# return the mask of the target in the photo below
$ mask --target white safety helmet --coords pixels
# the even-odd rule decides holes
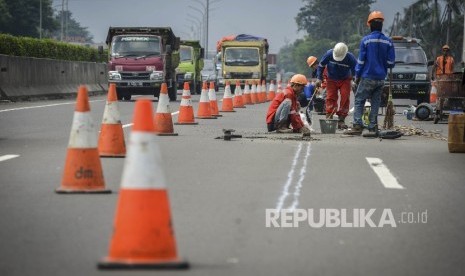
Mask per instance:
[[[348,51],[348,48],[346,44],[342,42],[340,42],[336,44],[333,50],[333,56],[334,60],[338,61],[342,61],[345,57]]]

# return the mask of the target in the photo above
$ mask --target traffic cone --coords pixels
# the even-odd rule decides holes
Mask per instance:
[[[64,172],[60,188],[56,188],[56,193],[111,193],[111,190],[105,189],[104,177],[97,147],[97,135],[94,123],[91,116],[87,88],[84,86],[80,86],[78,92],[74,115],[67,152],[64,168]]]
[[[236,81],[235,91],[234,92],[233,107],[236,108],[245,108],[244,101],[243,97],[242,92],[241,86],[239,81]]]
[[[176,136],[179,134],[174,133],[173,122],[171,113],[170,109],[168,93],[167,85],[166,83],[162,83],[157,107],[154,122],[155,120],[155,131],[157,135],[164,136]]]
[[[230,83],[231,82],[227,81],[225,87],[224,95],[223,98],[222,103],[222,107],[221,112],[235,112],[235,110],[233,108],[233,101],[231,92]]]
[[[111,83],[109,87],[108,95],[103,117],[98,143],[98,148],[100,157],[125,157],[126,153],[126,149],[123,129],[122,124],[120,118],[120,114],[118,106],[118,102],[116,92],[116,84]]]
[[[180,106],[178,117],[178,122],[174,124],[177,125],[196,125],[199,123],[195,122],[194,116],[194,112],[193,107],[191,101],[191,97],[189,84],[188,82],[184,82],[184,84]]]
[[[211,108],[208,93],[207,82],[203,82],[200,99],[199,104],[198,112],[197,114],[197,118],[202,119],[216,119],[216,117],[212,116]]]
[[[429,100],[430,104],[435,105],[437,104],[437,94],[436,81],[432,81],[431,86],[430,94],[430,98]]]
[[[251,100],[252,104],[257,104],[259,103],[257,93],[257,86],[255,81],[254,80],[251,86],[251,91],[250,96],[251,94]]]
[[[253,105],[251,97],[249,85],[248,81],[245,81],[244,90],[244,95],[243,100],[244,98],[244,104],[249,105]]]
[[[158,269],[187,269],[190,264],[178,258],[166,182],[161,167],[162,163],[157,141],[151,101],[147,99],[136,99],[132,130],[129,141],[128,155],[125,161],[116,211],[112,237],[110,243],[108,256],[98,263],[98,269],[145,269],[149,268]]]
[[[276,94],[283,93],[282,88],[282,82],[280,79],[278,82]]]
[[[219,111],[218,104],[216,96],[215,85],[213,81],[209,83],[210,84],[208,92],[208,98],[209,96],[211,110],[212,116],[218,117],[222,117],[223,116],[219,114]]]
[[[268,102],[267,101],[267,93],[266,84],[265,80],[262,81],[261,90],[261,99],[262,103]]]
[[[269,87],[268,100],[268,101],[272,101],[276,95],[275,92],[275,87],[274,80],[271,80]]]

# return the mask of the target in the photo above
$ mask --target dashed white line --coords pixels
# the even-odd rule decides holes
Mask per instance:
[[[397,180],[384,163],[382,159],[370,157],[366,157],[366,159],[370,166],[377,175],[380,180],[385,188],[394,189],[404,189],[404,187],[403,186],[399,184]]]
[[[21,155],[10,154],[8,155],[6,155],[0,156],[0,162],[8,160],[19,157]]]
[[[3,112],[13,111],[22,110],[32,109],[49,107],[65,105],[74,104],[77,102],[67,102],[65,103],[61,103],[45,105],[33,106],[16,108],[0,110],[0,113]],[[93,100],[91,101],[88,102],[95,102],[106,101],[104,100]]]
[[[294,194],[293,195],[294,199],[290,208],[288,209],[292,210],[295,210],[299,202],[300,191],[301,191],[303,180],[304,180],[307,166],[307,162],[310,155],[311,149],[311,143],[308,143],[307,148],[306,154],[304,158],[302,166],[300,172],[300,176],[295,188]]]

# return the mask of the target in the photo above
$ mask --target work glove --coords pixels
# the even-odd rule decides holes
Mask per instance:
[[[321,85],[321,80],[319,79],[318,78],[315,82],[315,87],[319,88]]]

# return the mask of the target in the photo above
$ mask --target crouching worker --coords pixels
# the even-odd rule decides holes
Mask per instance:
[[[283,93],[279,93],[273,100],[270,105],[267,112],[266,119],[268,130],[270,132],[276,130],[277,133],[297,133],[310,134],[310,130],[306,127],[300,117],[299,113],[300,105],[297,100],[299,96],[303,91],[304,87],[307,83],[307,78],[301,74],[295,74],[290,81],[290,86],[285,89]],[[291,130],[288,125],[293,125]]]

